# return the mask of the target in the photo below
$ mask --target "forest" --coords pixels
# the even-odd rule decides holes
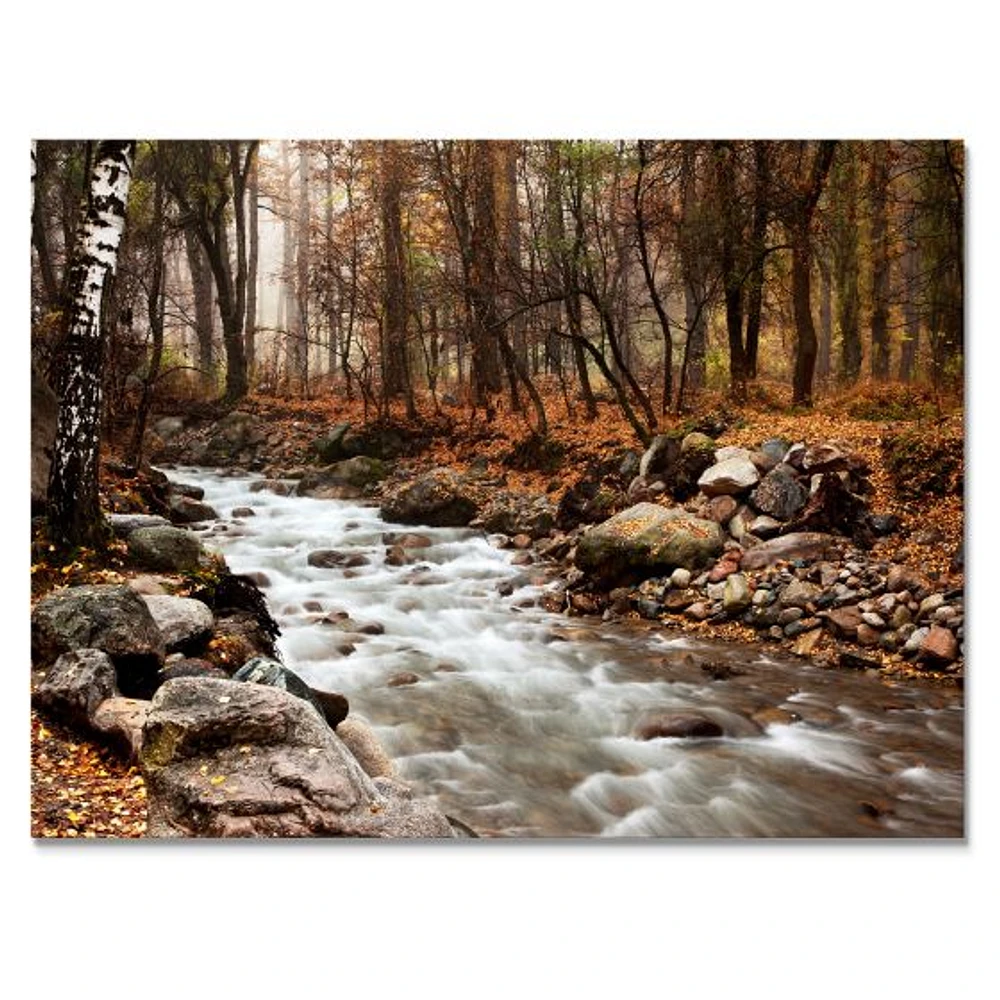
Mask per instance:
[[[36,837],[957,837],[963,828],[965,145],[953,139],[451,139],[39,140],[31,144],[32,618],[32,835]],[[934,776],[915,793],[907,784],[918,766]],[[731,783],[734,758],[748,780]]]

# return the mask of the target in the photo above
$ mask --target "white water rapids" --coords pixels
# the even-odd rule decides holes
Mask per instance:
[[[664,629],[567,618],[538,609],[528,573],[478,532],[386,524],[374,506],[249,491],[254,479],[186,468],[168,471],[174,481],[199,485],[221,518],[200,532],[205,545],[222,553],[233,573],[265,573],[264,593],[283,632],[278,644],[283,661],[314,687],[345,693],[353,712],[367,720],[415,793],[436,799],[441,809],[483,835],[517,837],[961,837],[963,833],[963,706],[960,692],[887,684],[877,678],[821,669],[758,648],[702,641]],[[724,727],[724,738],[637,740],[631,733],[645,712],[702,714]],[[385,564],[386,532],[426,534],[434,544],[410,551],[415,563],[396,567]],[[307,564],[308,554],[319,549],[334,549],[360,565],[320,568]],[[325,618],[340,611],[377,634],[348,636]],[[767,724],[766,708],[796,721]],[[417,683],[390,685],[403,672],[418,676]],[[252,506],[256,516],[233,519],[231,511]],[[506,580],[516,588],[505,598],[497,590]]]

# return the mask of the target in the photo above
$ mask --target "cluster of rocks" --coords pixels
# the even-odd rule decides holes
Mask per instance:
[[[825,634],[838,643],[837,663],[852,667],[880,667],[876,651],[925,669],[958,673],[963,668],[964,614],[962,587],[935,581],[905,565],[871,558],[867,544],[899,528],[895,517],[870,513],[863,498],[870,492],[864,460],[832,442],[810,446],[769,439],[756,450],[725,448],[710,451],[705,434],[676,439],[658,438],[641,458],[639,473],[628,485],[627,498],[640,501],[589,528],[578,528],[538,548],[565,561],[561,582],[542,599],[549,609],[610,616],[635,612],[648,619],[679,619],[717,624],[734,621],[756,629],[763,637],[788,644],[798,655],[813,655]],[[694,489],[684,506],[663,506],[668,481],[682,493]]]
[[[308,836],[397,837],[449,837],[469,832],[427,803],[414,799],[364,720],[350,714],[347,699],[340,693],[315,689],[277,660],[273,642],[278,630],[257,587],[248,578],[231,575],[207,558],[196,536],[154,515],[112,515],[113,529],[126,539],[135,568],[171,573],[210,568],[221,575],[191,598],[167,593],[171,578],[139,574],[127,584],[75,586],[55,591],[38,601],[30,618],[35,707],[80,732],[103,739],[140,763],[147,788],[150,837]]]

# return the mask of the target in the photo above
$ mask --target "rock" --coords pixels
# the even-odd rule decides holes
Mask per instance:
[[[696,601],[686,608],[684,612],[685,617],[695,621],[704,621],[710,617],[712,613],[712,609],[710,605],[703,601]]]
[[[728,552],[723,555],[722,559],[713,566],[709,572],[708,577],[708,584],[714,584],[719,583],[723,581],[732,574],[737,572],[739,568],[739,552]]]
[[[875,629],[884,629],[886,626],[886,622],[881,616],[874,612],[864,612],[862,615],[862,621],[868,626]]]
[[[392,760],[387,754],[369,724],[357,716],[348,716],[337,727],[337,735],[357,761],[370,778],[382,777],[396,778],[397,770]]]
[[[685,713],[669,713],[659,712],[645,714],[637,724],[633,734],[636,739],[647,741],[658,738],[710,738],[724,736],[723,728],[717,722],[701,715]]]
[[[307,564],[319,568],[332,568],[344,565],[348,557],[347,554],[336,550],[322,549],[311,551],[307,556]]]
[[[338,692],[325,691],[314,688],[310,688],[313,702],[319,706],[326,721],[332,728],[337,729],[339,734],[339,727],[349,714],[349,702],[345,695]]]
[[[165,655],[163,638],[142,598],[128,586],[95,585],[70,588],[50,594],[38,602],[31,616],[31,644],[33,665],[48,666],[64,653],[80,649],[95,649],[104,651],[114,663],[118,690],[128,697],[149,697],[159,684],[158,672]]]
[[[254,656],[231,676],[234,681],[257,684],[272,687],[284,691],[313,705],[321,717],[327,719],[323,704],[310,687],[298,674],[277,661],[265,656]],[[332,702],[335,715],[339,713],[339,706]],[[338,721],[346,715],[345,710]]]
[[[127,542],[129,556],[132,563],[146,569],[167,572],[182,572],[198,569],[204,550],[198,538],[189,531],[176,527],[152,526],[138,528],[130,532]]]
[[[194,657],[184,657],[167,663],[160,671],[161,683],[180,677],[214,677],[226,680],[230,674],[206,660]]]
[[[172,495],[168,502],[170,521],[181,524],[194,523],[218,518],[217,512],[209,505],[184,495]]]
[[[562,531],[571,530],[581,524],[589,524],[605,520],[610,517],[628,501],[618,487],[598,481],[581,479],[565,491],[560,499],[555,516],[555,523]],[[642,491],[646,493],[646,481],[640,478],[635,481],[643,484]],[[494,526],[492,521],[487,530]]]
[[[855,653],[851,651],[840,651],[838,658],[838,664],[841,668],[859,670],[880,670],[881,664],[878,660]]]
[[[948,629],[935,624],[931,626],[919,646],[916,659],[921,663],[933,667],[940,667],[951,663],[957,659],[959,655],[958,643],[953,633]]]
[[[387,681],[387,686],[392,687],[408,686],[418,683],[421,679],[418,675],[412,672],[404,671],[391,676]]]
[[[210,609],[202,602],[194,599],[167,595],[142,595],[146,605],[163,636],[166,652],[195,652],[204,646],[211,636],[214,625],[214,617]]]
[[[131,761],[137,760],[142,744],[142,733],[148,714],[151,702],[143,699],[134,699],[117,696],[109,698],[101,702],[94,713],[91,721],[93,730],[115,746],[118,751]]]
[[[793,654],[803,657],[807,657],[812,655],[822,636],[822,629],[818,627],[803,632],[797,636],[792,648]]]
[[[641,458],[638,472],[639,476],[648,479],[666,471],[673,466],[680,456],[682,448],[682,443],[676,435],[660,434],[655,436]]]
[[[265,478],[265,479],[253,481],[248,488],[251,493],[265,492],[269,492],[279,496],[288,496],[292,495],[296,488],[295,484],[276,478]]]
[[[911,594],[925,596],[930,589],[930,584],[925,575],[910,567],[899,564],[890,564],[886,578],[886,591],[897,594],[908,590]]]
[[[420,524],[439,527],[465,527],[477,515],[477,505],[466,484],[454,473],[446,469],[437,469],[391,492],[382,502],[381,515],[386,521],[404,524]]]
[[[32,697],[33,704],[44,712],[76,729],[85,733],[90,729],[94,714],[101,702],[117,695],[115,667],[109,656],[100,649],[75,649],[61,655],[49,670]]]
[[[782,607],[787,607],[805,608],[818,599],[822,592],[822,588],[815,584],[806,581],[795,579],[790,582],[780,594],[779,601]]]
[[[879,630],[862,621],[857,627],[855,638],[858,644],[864,647],[868,647],[877,645],[881,634]]]
[[[746,551],[741,558],[741,569],[746,570],[753,570],[762,568],[779,561],[812,561],[828,558],[837,558],[845,541],[829,534],[816,532],[793,532],[761,543]]]
[[[686,589],[690,584],[692,575],[690,570],[683,567],[677,567],[671,574],[669,579],[672,586],[679,589]]]
[[[793,469],[786,465],[779,465],[767,473],[750,495],[750,503],[759,511],[780,521],[788,521],[803,508],[808,498],[808,491],[798,480]]]
[[[863,624],[862,613],[857,605],[848,605],[821,613],[821,617],[825,618],[836,634],[843,638],[852,639],[856,638],[858,627]]]
[[[916,629],[909,635],[904,644],[901,652],[904,657],[914,657],[920,650],[923,643],[932,629],[928,626],[924,626]]]
[[[781,438],[769,438],[762,442],[759,449],[775,466],[781,463],[790,446],[789,442]]]
[[[717,463],[704,471],[698,480],[698,487],[707,496],[712,497],[722,494],[730,495],[742,493],[756,485],[760,478],[758,471],[749,458],[733,457]]]
[[[308,471],[299,482],[297,491],[298,495],[329,499],[350,499],[363,496],[366,491],[385,478],[388,473],[388,467],[381,460],[360,455],[327,466],[321,469]]]
[[[236,460],[241,452],[265,443],[267,435],[258,418],[249,413],[237,410],[226,415],[214,427],[211,435],[205,443],[202,453],[197,458],[197,464],[227,464]]]
[[[747,578],[741,573],[736,572],[726,577],[725,589],[723,597],[723,609],[727,614],[734,615],[742,613],[750,606],[751,596]]]
[[[244,518],[254,516],[256,516],[253,508],[246,506],[235,507],[231,512],[231,516],[234,518]]]
[[[711,499],[709,506],[709,517],[721,525],[731,521],[739,508],[739,504],[732,496],[726,495],[720,495]]]
[[[776,725],[788,725],[802,720],[801,716],[789,710],[776,706],[766,706],[753,712],[750,719],[763,729]]]
[[[323,836],[449,838],[454,835],[446,817],[430,804],[413,799],[407,787],[386,778],[371,779],[341,741],[311,705],[285,691],[263,685],[187,678],[167,682],[154,697],[145,726],[140,762],[148,794],[148,837],[319,837]]]
[[[943,594],[938,593],[934,593],[929,595],[920,602],[916,617],[918,621],[923,619],[932,617],[937,610],[945,606],[945,599]]]
[[[335,425],[323,435],[313,441],[311,447],[323,464],[328,465],[335,463],[349,457],[346,453],[343,446],[344,438],[352,426],[349,422],[343,422]]]
[[[106,519],[114,535],[119,538],[126,539],[135,529],[148,527],[171,527],[171,522],[159,515],[136,513],[112,514],[107,515]]]
[[[776,519],[767,515],[762,514],[753,519],[747,527],[747,529],[751,535],[764,539],[770,538],[776,535],[780,530],[782,526],[780,522]]]
[[[679,567],[694,569],[704,566],[722,551],[724,540],[722,529],[715,522],[696,518],[679,508],[667,509],[650,503],[639,503],[586,532],[578,542],[575,558],[576,567],[602,582],[612,582],[631,576],[643,577],[652,575],[658,570],[667,571]]]
[[[185,427],[185,422],[183,418],[179,416],[166,416],[157,420],[152,427],[153,432],[163,441],[167,443],[181,434]]]
[[[714,453],[714,459],[716,464],[736,459],[750,461],[752,453],[749,449],[740,446],[728,445],[717,449]]]

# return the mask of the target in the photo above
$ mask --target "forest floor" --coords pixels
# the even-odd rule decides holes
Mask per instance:
[[[929,392],[905,387],[861,387],[854,392],[821,402],[812,411],[794,411],[782,389],[758,389],[751,400],[737,410],[720,397],[705,399],[704,412],[717,412],[728,424],[718,444],[756,447],[766,438],[780,436],[794,442],[838,441],[864,456],[871,468],[872,495],[867,498],[870,511],[898,516],[902,528],[879,544],[879,558],[915,565],[932,578],[948,575],[951,558],[965,535],[964,503],[961,491],[942,496],[900,497],[885,466],[882,438],[913,427],[962,435],[964,422],[960,399],[947,406]],[[555,494],[573,483],[587,466],[630,448],[640,451],[642,447],[614,404],[602,401],[597,421],[588,421],[579,402],[571,408],[551,392],[546,400],[553,446],[544,469],[523,467],[524,447],[532,441],[522,416],[501,408],[488,422],[483,413],[447,407],[430,408],[413,421],[393,410],[392,426],[423,435],[427,446],[402,464],[414,470],[446,465],[459,471],[485,459],[492,473],[505,477],[509,489]],[[143,838],[145,831],[145,787],[137,767],[120,759],[113,752],[31,712],[31,837],[36,838]],[[291,401],[252,396],[242,408],[267,416],[269,427],[281,431],[290,464],[326,426],[346,420],[359,427],[366,423],[364,407],[330,395],[319,399]],[[33,551],[32,602],[56,586],[118,581],[129,574],[120,546],[102,554],[84,552],[70,564],[54,565]],[[738,641],[755,639],[753,630],[737,625],[707,627],[693,623],[684,627]],[[103,494],[121,492],[117,475],[106,469],[102,483]],[[680,419],[664,419],[661,431],[680,425]],[[116,457],[113,442],[105,457]]]

